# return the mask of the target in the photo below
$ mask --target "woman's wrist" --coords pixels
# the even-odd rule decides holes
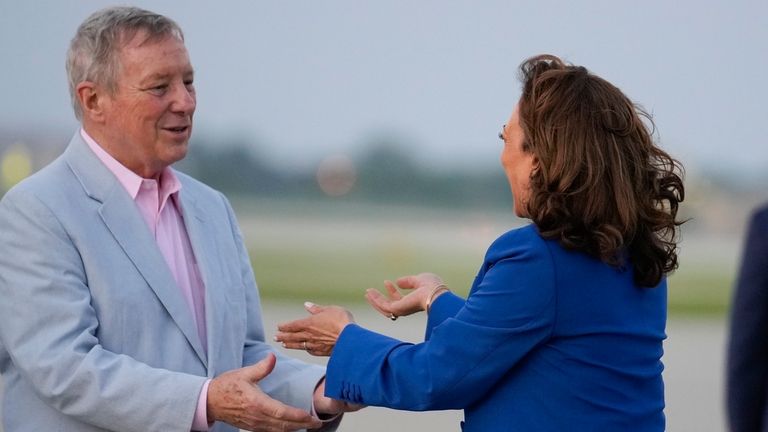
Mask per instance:
[[[346,328],[348,325],[356,323],[354,322],[356,321],[352,320],[346,321],[347,320],[337,323],[335,330],[335,338],[337,341],[341,334]]]
[[[450,291],[448,287],[444,284],[438,284],[432,289],[427,297],[423,310],[429,313],[431,306],[438,297],[443,294]]]

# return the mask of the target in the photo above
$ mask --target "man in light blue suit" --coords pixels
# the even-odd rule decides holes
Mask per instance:
[[[192,69],[179,27],[169,18],[136,8],[116,7],[96,12],[81,25],[69,48],[67,68],[75,112],[82,125],[61,157],[8,192],[0,203],[0,367],[4,379],[3,424],[4,431],[232,431],[241,428],[260,431],[337,428],[340,413],[351,407],[324,397],[324,369],[282,356],[265,343],[258,292],[240,231],[228,201],[218,192],[169,167],[186,155],[196,103]]]

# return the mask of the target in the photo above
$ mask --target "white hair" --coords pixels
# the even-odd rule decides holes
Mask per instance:
[[[147,41],[162,39],[171,36],[183,40],[183,33],[179,26],[171,19],[159,14],[139,8],[118,6],[103,9],[92,14],[80,25],[69,46],[66,62],[69,90],[76,118],[82,121],[82,108],[75,88],[83,81],[90,81],[104,86],[111,92],[115,92],[117,72],[120,66],[118,59],[121,48],[141,30],[147,34]]]

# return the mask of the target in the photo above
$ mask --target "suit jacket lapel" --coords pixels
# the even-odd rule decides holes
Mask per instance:
[[[207,359],[198,335],[192,315],[155,241],[152,237],[134,202],[112,174],[91,151],[77,132],[65,153],[68,163],[80,181],[88,195],[102,203],[99,212],[102,219],[118,243],[149,285],[193,348],[202,362],[207,366]]]
[[[224,320],[218,319],[218,314],[226,310],[225,300],[218,290],[219,283],[224,280],[220,254],[214,236],[206,235],[210,228],[206,226],[208,219],[203,209],[199,207],[189,187],[183,187],[179,193],[182,205],[184,222],[201,276],[205,291],[205,303],[206,325],[208,340],[208,369],[211,374],[216,370],[216,335],[226,330],[220,328]]]

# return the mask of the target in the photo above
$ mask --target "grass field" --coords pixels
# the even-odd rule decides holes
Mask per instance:
[[[721,315],[727,312],[730,304],[734,277],[734,270],[725,268],[715,263],[708,265],[704,263],[698,263],[687,266],[682,266],[669,280],[668,302],[670,314],[709,315]]]
[[[408,274],[429,271],[439,274],[455,292],[465,295],[482,261],[485,249],[499,234],[525,223],[504,212],[486,213],[407,208],[295,203],[251,202],[237,206],[237,211],[250,252],[262,296],[273,299],[345,304],[362,301],[365,288],[381,287],[384,280]],[[727,312],[739,249],[739,239],[687,236],[681,246],[680,268],[669,279],[669,308],[671,314],[700,315],[721,315]]]

